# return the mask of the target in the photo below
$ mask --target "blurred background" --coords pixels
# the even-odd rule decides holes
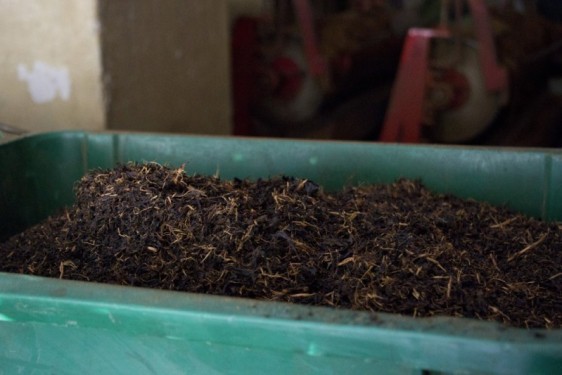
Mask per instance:
[[[181,133],[375,141],[551,147],[562,147],[562,1],[552,0],[293,0],[119,0],[0,0],[0,130],[5,141],[10,138],[8,125],[34,132],[64,129],[146,131]]]

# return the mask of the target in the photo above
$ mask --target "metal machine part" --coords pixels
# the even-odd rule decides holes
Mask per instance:
[[[486,84],[478,56],[478,46],[474,43],[463,43],[460,50],[460,58],[457,64],[439,81],[445,86],[449,96],[446,100],[446,104],[441,106],[436,112],[435,123],[430,129],[431,139],[439,142],[450,143],[457,143],[471,140],[485,130],[493,121],[501,107],[502,103],[501,93],[490,91],[486,88]],[[436,40],[435,62],[445,58],[454,48],[452,40]],[[429,103],[443,100],[443,95],[437,95],[429,95]],[[464,82],[458,78],[464,78]]]
[[[233,28],[233,86],[234,134],[241,135],[288,136],[317,138],[318,136],[360,139],[373,139],[382,122],[380,116],[374,116],[356,127],[357,120],[365,116],[352,113],[353,109],[367,113],[380,113],[379,102],[372,103],[372,109],[364,98],[370,96],[379,97],[382,86],[388,91],[389,82],[395,71],[400,45],[400,38],[391,34],[390,13],[380,4],[371,5],[363,12],[350,4],[348,8],[326,10],[323,3],[306,0],[277,1],[271,12],[260,18],[237,20]],[[361,109],[358,103],[367,104]],[[346,133],[342,128],[351,129]]]
[[[484,0],[467,0],[471,15],[476,42],[465,38],[447,20],[447,1],[442,2],[444,15],[440,27],[431,29],[410,29],[404,45],[399,69],[385,121],[379,140],[390,142],[418,142],[422,140],[422,125],[432,125],[431,129],[428,133],[432,141],[452,143],[469,141],[480,133],[491,124],[501,106],[507,101],[508,83],[507,71],[498,64],[490,18]],[[457,24],[461,19],[461,1],[454,1]]]
[[[316,113],[323,99],[323,92],[317,80],[307,71],[307,61],[300,43],[294,41],[287,45],[282,54],[274,58],[267,66],[267,73],[262,73],[262,77],[269,77],[265,83],[267,94],[258,102],[255,110],[257,114],[264,113],[280,122],[287,123],[296,123],[308,120]]]
[[[430,43],[433,38],[444,38],[450,35],[447,30],[431,29],[420,29],[414,28],[409,30],[402,51],[398,73],[392,90],[391,97],[384,124],[379,139],[385,142],[420,142],[422,131],[421,127],[423,123],[427,123],[427,117],[425,102],[426,89],[429,76],[429,65]]]

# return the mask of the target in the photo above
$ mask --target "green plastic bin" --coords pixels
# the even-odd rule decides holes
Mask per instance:
[[[0,374],[310,374],[562,374],[562,330],[530,330],[507,328],[495,323],[444,317],[417,319],[390,314],[369,314],[335,309],[88,283],[0,273]],[[4,239],[45,218],[73,200],[73,184],[91,168],[109,168],[120,162],[149,161],[179,165],[185,162],[188,173],[218,174],[223,178],[267,177],[282,174],[309,178],[332,190],[350,184],[390,182],[400,177],[419,178],[433,190],[509,206],[519,211],[548,220],[562,220],[562,151],[432,146],[230,138],[150,134],[59,132],[28,136],[0,145],[0,239]]]

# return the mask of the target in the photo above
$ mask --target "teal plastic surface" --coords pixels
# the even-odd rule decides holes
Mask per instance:
[[[554,374],[562,372],[562,331],[530,330],[507,328],[493,323],[454,318],[417,319],[389,314],[371,314],[315,307],[96,284],[0,273],[0,373],[65,374],[177,374],[190,373],[221,374],[344,374],[348,373],[421,374],[433,373],[490,374]],[[431,190],[507,205],[519,211],[549,220],[562,220],[562,152],[555,150],[521,150],[355,143],[178,136],[155,134],[61,132],[28,136],[0,146],[0,238],[5,238],[37,222],[73,201],[73,183],[91,168],[106,168],[125,161],[156,161],[176,166],[186,162],[187,173],[218,174],[223,178],[265,177],[282,174],[309,178],[332,190],[350,184],[389,182],[401,177],[420,178]]]

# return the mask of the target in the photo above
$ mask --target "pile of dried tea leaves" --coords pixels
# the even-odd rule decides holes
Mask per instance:
[[[555,223],[546,223],[482,203],[431,193],[418,182],[403,180],[387,185],[353,187],[334,194],[325,193],[312,181],[284,177],[254,181],[238,180],[224,181],[211,177],[187,175],[182,168],[172,169],[154,163],[122,165],[112,170],[95,171],[87,175],[77,184],[75,205],[0,245],[1,270],[60,278],[300,303],[420,316],[445,315],[493,320],[519,327],[562,328],[562,229]]]

